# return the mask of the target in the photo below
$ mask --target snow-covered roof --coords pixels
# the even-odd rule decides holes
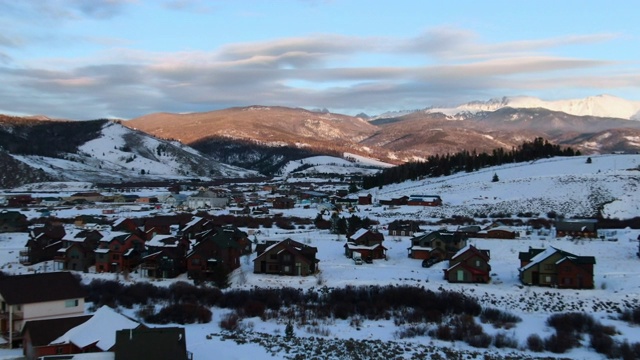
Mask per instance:
[[[531,257],[530,263],[521,268],[521,272],[535,265],[541,261],[547,258],[560,250],[557,249],[553,247],[549,247],[542,252],[536,255],[532,258]]]
[[[177,240],[172,243],[168,243],[162,242],[168,238],[172,238],[176,237],[173,235],[161,234],[157,234],[145,243],[147,246],[156,247],[176,247],[178,244]]]
[[[95,343],[96,347],[104,351],[110,350],[115,344],[116,331],[120,330],[137,328],[140,324],[116,312],[112,309],[105,305],[98,309],[88,321],[68,331],[63,335],[49,344],[53,345],[58,344],[71,343],[82,349],[90,345]]]
[[[357,231],[351,236],[351,239],[357,239],[364,235],[364,234],[370,230],[363,228],[362,228]]]
[[[471,248],[471,245],[467,245],[461,249],[452,256],[451,259],[454,259],[459,256],[463,254]]]
[[[357,245],[353,243],[346,243],[347,248],[351,250],[373,250],[379,247],[383,247],[384,249],[384,246],[380,244],[376,244],[371,246],[359,245]]]

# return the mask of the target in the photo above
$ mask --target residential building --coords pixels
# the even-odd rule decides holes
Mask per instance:
[[[362,259],[366,262],[370,262],[374,259],[386,259],[386,250],[388,249],[381,244],[384,240],[384,235],[376,230],[366,229],[361,229],[347,238],[347,242],[344,246],[345,250],[345,256],[349,258],[353,258],[355,252],[359,253]]]
[[[594,256],[578,256],[554,247],[550,247],[546,249],[529,248],[528,252],[520,252],[519,257],[521,264],[519,271],[519,277],[522,283],[526,285],[532,285],[549,286],[561,288],[590,289],[594,287],[594,267],[596,260]]]
[[[449,267],[444,270],[444,277],[448,282],[469,283],[488,283],[491,279],[490,274],[491,268],[489,264],[490,256],[489,250],[482,250],[478,249],[472,245],[468,245],[457,252],[449,261]]]
[[[316,259],[317,248],[306,245],[290,239],[285,239],[268,247],[254,259],[254,273],[300,276],[306,276],[315,274],[318,270],[319,259]]]
[[[53,272],[51,273],[41,273],[0,277],[0,332],[11,346],[17,341],[21,341],[21,332],[24,325],[27,321],[48,319],[83,315],[86,293],[79,280],[69,272]]]

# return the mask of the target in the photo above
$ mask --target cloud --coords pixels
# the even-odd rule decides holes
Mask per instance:
[[[90,18],[103,20],[112,18],[121,14],[125,9],[128,4],[137,2],[134,0],[48,0],[26,1],[0,0],[0,12],[2,17],[12,18],[27,22],[33,25],[34,22],[28,19],[37,19],[36,24],[48,23],[51,21],[61,21],[76,20],[84,18]]]
[[[0,66],[0,78],[5,86],[0,91],[0,110],[44,114],[75,119],[110,117],[130,118],[158,111],[204,111],[227,107],[257,104],[315,108],[322,107],[354,114],[363,111],[371,113],[408,108],[419,108],[458,101],[468,101],[470,97],[511,95],[541,90],[577,87],[600,89],[629,88],[638,87],[639,74],[632,68],[623,71],[625,64],[599,59],[570,57],[554,55],[554,49],[614,39],[615,35],[605,34],[585,35],[489,44],[481,41],[475,33],[463,29],[437,28],[408,39],[384,37],[364,37],[324,34],[233,44],[209,51],[152,52],[122,48],[72,61],[51,59],[30,67]]]

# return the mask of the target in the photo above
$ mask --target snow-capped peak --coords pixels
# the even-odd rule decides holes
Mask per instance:
[[[483,111],[495,111],[504,107],[519,108],[544,108],[554,111],[558,111],[577,116],[590,116],[618,118],[632,120],[640,120],[640,101],[631,101],[607,94],[578,99],[548,101],[533,97],[527,96],[505,97],[497,99],[493,99],[484,102],[480,101],[471,102],[452,108],[433,108],[426,111],[428,112],[435,113],[439,112],[448,115],[453,115],[461,113],[475,113]]]

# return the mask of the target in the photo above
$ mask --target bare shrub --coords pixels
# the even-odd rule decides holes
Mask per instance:
[[[570,333],[562,331],[558,331],[545,340],[545,349],[552,352],[557,353],[564,353],[568,350],[572,348],[576,345],[576,339],[574,335]]]
[[[532,351],[535,352],[540,352],[544,351],[545,345],[543,339],[537,334],[531,334],[527,339],[527,348]]]
[[[240,320],[241,320],[237,313],[233,312],[226,314],[221,318],[219,325],[222,329],[229,331],[235,331],[239,329],[240,327]]]
[[[607,356],[612,357],[614,356],[614,352],[616,349],[615,343],[612,337],[606,334],[602,333],[592,333],[590,336],[590,345],[596,352],[607,355]]]
[[[423,325],[412,325],[403,328],[394,332],[394,337],[398,339],[413,338],[418,336],[422,336],[426,335],[428,330],[427,326]]]
[[[518,348],[518,341],[513,335],[509,335],[504,332],[499,332],[495,334],[493,339],[493,343],[496,348],[510,348],[514,349]]]
[[[465,340],[470,346],[478,348],[488,348],[491,344],[492,340],[491,336],[485,333],[480,333],[482,334],[473,335],[466,338]]]
[[[515,315],[496,308],[484,308],[480,314],[480,318],[481,322],[486,323],[492,324],[496,327],[502,327],[503,325],[517,323],[523,319]]]
[[[176,323],[181,324],[204,323],[211,322],[212,314],[211,310],[200,305],[188,303],[182,304],[172,304],[162,308],[157,314],[151,315],[144,318],[145,322],[152,323],[161,324]]]

